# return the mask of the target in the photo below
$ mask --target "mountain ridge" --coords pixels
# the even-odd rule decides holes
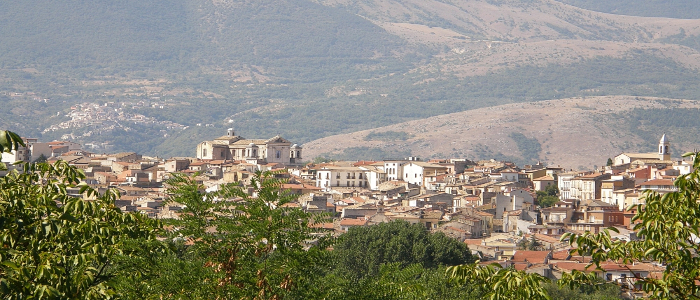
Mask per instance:
[[[60,2],[41,0],[35,3],[0,3],[0,95],[5,111],[0,111],[0,127],[43,139],[80,136],[79,143],[114,142],[124,144],[120,151],[136,150],[149,154],[188,156],[198,141],[210,139],[231,125],[247,136],[271,136],[279,133],[302,144],[329,135],[384,126],[437,115],[510,103],[561,98],[624,95],[700,99],[700,90],[694,84],[700,77],[700,21],[619,16],[589,11],[551,0],[393,1],[366,0],[206,1],[183,0],[172,5],[160,0],[110,2],[75,0]],[[161,123],[174,122],[188,129],[153,135],[155,128],[92,136],[75,128],[44,133],[45,129],[65,121],[73,105],[87,102],[123,104],[128,114],[139,114]],[[132,140],[146,140],[131,150]],[[25,118],[30,110],[34,118]]]

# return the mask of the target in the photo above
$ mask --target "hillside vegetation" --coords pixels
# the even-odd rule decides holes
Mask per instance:
[[[596,96],[502,105],[437,116],[346,134],[331,136],[307,143],[304,150],[307,157],[322,157],[328,159],[379,159],[415,156],[428,160],[432,158],[463,157],[474,159],[496,159],[512,161],[520,165],[535,163],[539,161],[572,169],[603,165],[607,159],[624,152],[655,152],[661,135],[665,133],[671,140],[672,157],[679,158],[681,154],[693,150],[700,142],[700,127],[697,123],[700,118],[700,101],[624,96]],[[409,137],[401,140],[378,140],[370,137],[385,134],[398,135]]]
[[[699,99],[700,21],[608,15],[552,1],[538,0],[377,1],[373,0],[196,1],[186,0],[171,2],[158,0],[132,1],[35,1],[0,3],[0,127],[48,140],[75,136],[76,142],[111,142],[117,151],[137,151],[160,156],[190,155],[198,141],[219,136],[230,126],[245,137],[267,137],[278,134],[300,144],[331,135],[369,129],[438,115],[505,104],[573,97],[625,95]],[[128,125],[97,135],[89,135],[90,127],[46,131],[47,127],[66,121],[72,105],[83,103],[123,103],[124,112],[185,125],[186,130],[166,130],[158,126]],[[656,2],[637,5],[651,11]],[[356,148],[351,153],[369,153]]]

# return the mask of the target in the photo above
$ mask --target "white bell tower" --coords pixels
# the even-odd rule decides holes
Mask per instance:
[[[668,139],[665,134],[664,134],[660,140],[659,142],[659,146],[658,151],[659,159],[663,161],[669,161],[671,160],[670,147],[670,143]]]

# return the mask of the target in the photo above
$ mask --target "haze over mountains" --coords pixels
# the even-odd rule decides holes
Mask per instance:
[[[72,135],[79,142],[111,142],[116,149],[160,156],[192,155],[195,143],[220,135],[229,126],[245,137],[267,137],[279,134],[299,144],[330,136],[475,109],[498,106],[518,111],[514,103],[582,97],[582,103],[625,98],[624,109],[638,108],[630,115],[599,118],[604,126],[619,126],[614,132],[598,128],[585,128],[590,134],[625,140],[610,146],[614,151],[639,150],[663,132],[678,133],[673,137],[690,147],[700,141],[682,121],[660,123],[655,120],[679,114],[696,120],[699,113],[694,106],[655,105],[651,111],[645,101],[636,102],[634,96],[700,100],[700,19],[700,7],[689,1],[637,1],[537,0],[504,0],[402,1],[374,0],[198,1],[191,0],[41,1],[0,3],[0,127],[45,140]],[[146,116],[153,124],[118,122],[102,129],[96,124],[46,131],[54,125],[69,121],[72,106],[85,102],[103,104],[108,102],[123,103],[120,113]],[[418,151],[422,157],[466,154],[475,159],[501,155],[525,161],[554,159],[545,149],[534,155],[490,147],[470,152],[455,146],[456,151]],[[532,122],[522,126],[520,135],[509,135],[509,145],[523,139],[554,147],[569,142],[562,137],[531,133]],[[313,153],[339,153],[358,160],[363,152],[379,156],[401,154],[377,144],[362,144],[347,152],[335,148]],[[186,129],[171,129],[164,122],[182,124]],[[452,141],[436,139],[430,142],[436,145]],[[664,107],[676,107],[671,115]]]

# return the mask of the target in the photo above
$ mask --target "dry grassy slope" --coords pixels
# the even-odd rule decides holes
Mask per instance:
[[[439,49],[449,49],[430,65],[421,67],[416,70],[439,70],[461,76],[477,75],[503,68],[530,64],[539,65],[550,63],[566,63],[597,56],[621,57],[631,50],[640,50],[660,56],[670,58],[692,68],[700,68],[700,52],[684,46],[660,43],[661,39],[678,34],[683,30],[688,35],[700,35],[700,20],[687,20],[613,15],[585,10],[551,0],[458,0],[450,1],[428,0],[316,0],[326,5],[338,5],[347,6],[391,33],[413,43],[429,45]]]
[[[343,149],[353,147],[374,147],[389,151],[399,149],[410,149],[412,154],[421,157],[428,157],[438,154],[444,157],[463,157],[475,159],[483,159],[488,157],[477,157],[478,150],[486,147],[494,153],[501,153],[507,156],[521,156],[516,144],[509,136],[512,132],[519,132],[530,138],[536,138],[542,145],[541,158],[550,164],[576,169],[580,166],[603,165],[608,158],[622,153],[624,143],[637,144],[642,140],[628,133],[612,115],[636,108],[700,107],[700,102],[624,96],[606,96],[555,100],[505,105],[437,116],[354,133],[332,136],[313,141],[304,145],[305,157],[315,157],[324,153],[340,153]],[[395,142],[367,141],[363,140],[369,133],[386,131],[406,132],[414,136],[409,140]],[[678,144],[680,147],[690,149],[698,146]]]
[[[389,23],[437,24],[441,23],[464,33],[469,37],[507,41],[534,41],[564,39],[608,40],[636,42],[651,42],[656,39],[679,33],[680,28],[685,28],[686,34],[693,35],[700,33],[700,20],[685,20],[662,18],[650,18],[614,15],[585,10],[551,0],[456,0],[450,1],[426,0],[316,0],[324,5],[341,5],[353,8],[362,16],[375,21]]]

